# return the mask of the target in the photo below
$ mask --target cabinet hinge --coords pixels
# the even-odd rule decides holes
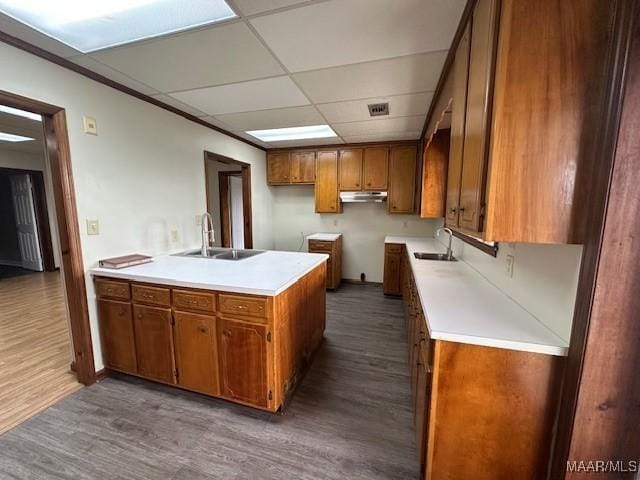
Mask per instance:
[[[268,400],[272,400],[273,398],[272,392],[273,391],[269,390],[268,395]]]
[[[175,319],[172,314],[171,318],[170,323],[172,326],[175,326]]]
[[[485,205],[482,205],[480,208],[479,216],[482,217],[486,216],[485,215]]]
[[[178,379],[180,375],[179,374],[179,370],[177,369],[174,370],[174,375],[176,379]]]
[[[271,332],[268,332],[267,335],[267,341],[270,342],[271,342],[272,337]]]

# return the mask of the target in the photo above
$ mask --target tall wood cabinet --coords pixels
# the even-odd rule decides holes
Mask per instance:
[[[389,168],[390,172],[388,198],[388,207],[389,213],[400,214],[410,214],[415,212],[415,204],[417,148],[413,146],[392,147],[390,154]]]
[[[338,171],[338,155],[337,151],[319,151],[317,155],[316,180],[315,191],[315,209],[316,213],[341,213],[341,204],[339,198]]]
[[[533,2],[525,0],[477,0],[463,25],[458,43],[453,48],[454,55],[451,69],[443,73],[442,90],[434,100],[435,110],[445,108],[451,102],[451,138],[448,169],[445,224],[461,232],[490,241],[541,243],[582,243],[589,209],[589,181],[597,161],[594,142],[598,135],[604,109],[603,95],[610,75],[609,68],[614,53],[611,27],[615,3],[602,1],[566,2],[559,1]],[[443,112],[433,110],[427,124],[433,129]]]

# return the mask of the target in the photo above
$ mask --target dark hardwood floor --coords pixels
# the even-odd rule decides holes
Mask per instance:
[[[342,480],[415,479],[418,473],[412,423],[406,348],[401,301],[383,297],[381,287],[344,285],[337,293],[328,293],[328,318],[325,342],[295,395],[285,415],[274,415],[125,376],[113,376],[96,385],[82,389],[0,437],[0,479],[182,479],[187,480],[210,479],[284,480],[331,479]]]

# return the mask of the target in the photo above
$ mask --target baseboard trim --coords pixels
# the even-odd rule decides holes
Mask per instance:
[[[349,279],[343,278],[341,281],[344,283],[348,284],[361,285],[365,285],[382,286],[382,282],[360,281],[362,280],[356,279]]]
[[[109,372],[107,372],[109,371],[105,368],[95,372],[95,381],[98,382],[102,381],[103,380],[107,377]]]

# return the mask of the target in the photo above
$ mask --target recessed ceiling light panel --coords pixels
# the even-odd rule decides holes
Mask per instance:
[[[0,0],[0,12],[5,14],[51,37],[85,53],[213,23],[237,16],[224,0],[110,0],[106,1],[84,0]]]
[[[10,142],[14,143],[19,142],[30,141],[34,140],[34,138],[17,135],[8,133],[0,132],[0,142]]]
[[[26,111],[3,105],[0,105],[0,112],[8,113],[9,114],[19,116],[33,120],[41,122],[42,120],[41,115]]]
[[[273,142],[291,140],[311,139],[320,138],[337,137],[336,133],[327,125],[316,125],[314,126],[295,127],[261,130],[247,131],[248,134],[264,142]]]

